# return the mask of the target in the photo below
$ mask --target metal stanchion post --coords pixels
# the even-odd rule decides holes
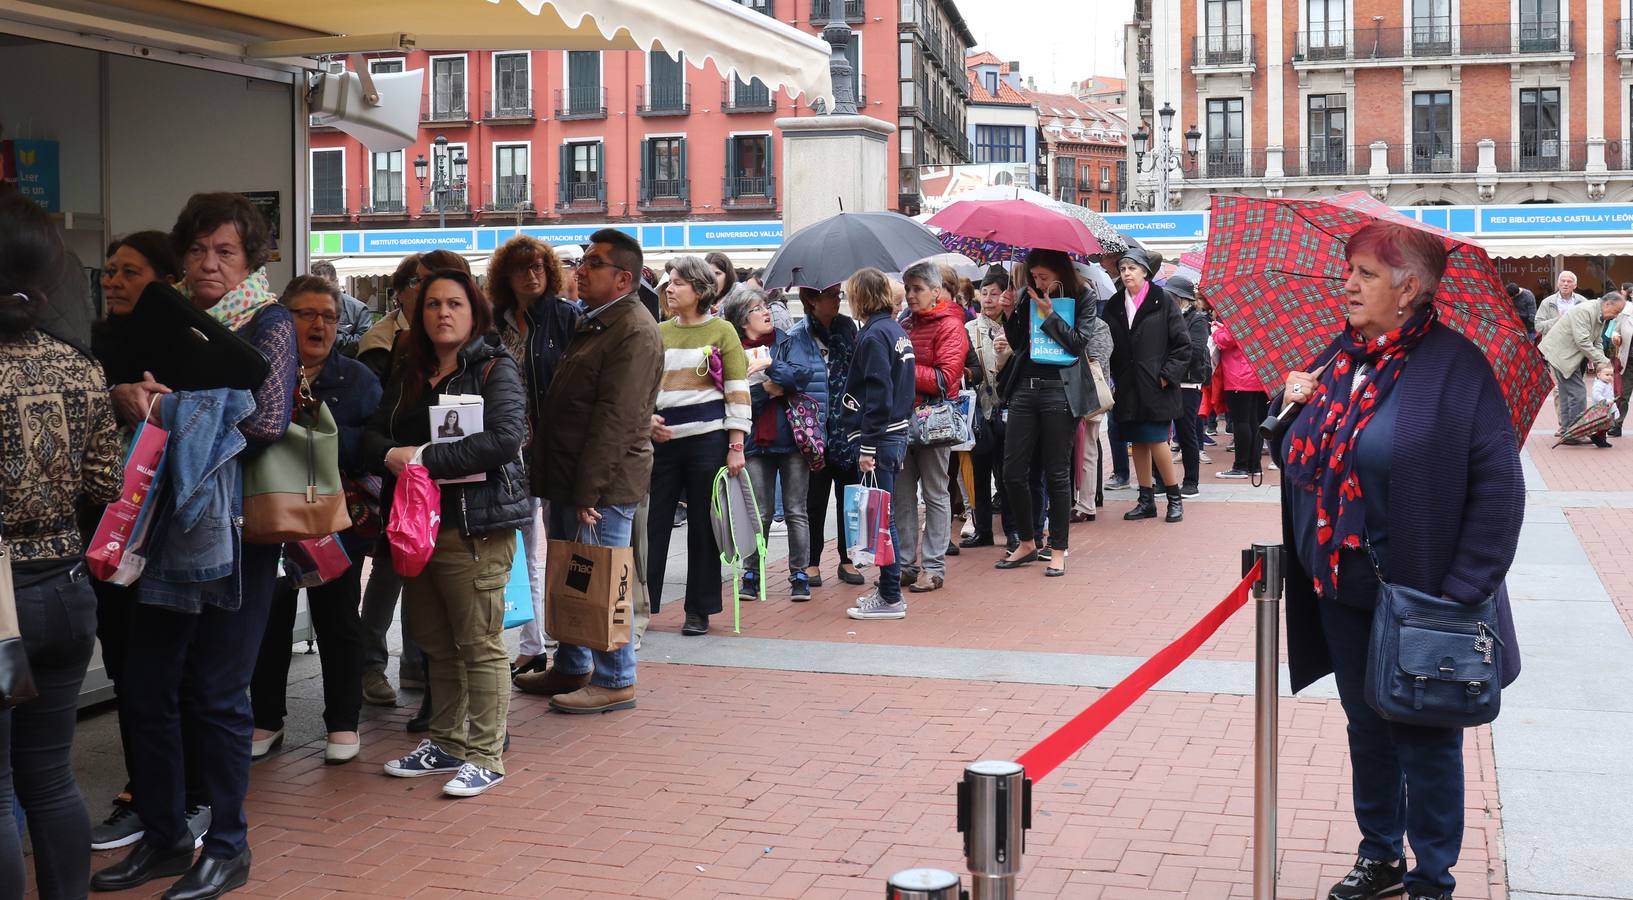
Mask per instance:
[[[960,878],[956,874],[937,869],[917,868],[896,873],[888,880],[886,900],[967,900],[968,894],[962,890]]]
[[[1284,574],[1283,558],[1284,548],[1280,545],[1254,544],[1251,554],[1263,564],[1260,579],[1253,585],[1257,614],[1255,766],[1254,845],[1254,880],[1253,897],[1257,900],[1274,900],[1276,883],[1278,717],[1279,697],[1279,605],[1282,599]]]
[[[982,761],[968,765],[958,788],[958,830],[963,833],[966,858],[972,877],[972,900],[1014,900],[1024,850],[1025,832],[1031,825],[1031,783],[1020,764],[1009,761]]]

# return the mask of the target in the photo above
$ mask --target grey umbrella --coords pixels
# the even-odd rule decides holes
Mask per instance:
[[[767,289],[805,287],[821,290],[843,282],[861,268],[874,267],[886,272],[900,272],[916,261],[947,252],[933,232],[919,223],[898,213],[885,211],[841,213],[802,228],[787,239],[767,265],[763,283]]]

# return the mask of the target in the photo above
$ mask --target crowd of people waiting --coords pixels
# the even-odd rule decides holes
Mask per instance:
[[[61,243],[44,212],[15,193],[0,197],[0,511],[16,580],[16,606],[40,698],[1,713],[0,803],[26,811],[42,898],[124,889],[178,875],[166,898],[214,898],[245,883],[251,863],[244,806],[251,762],[281,744],[297,589],[280,573],[282,546],[245,540],[242,471],[320,401],[334,419],[352,526],[338,535],[350,567],[306,594],[322,666],[326,763],[356,759],[362,704],[397,705],[399,689],[424,692],[407,730],[427,737],[383,770],[396,777],[444,776],[449,797],[477,796],[503,780],[511,688],[544,696],[563,714],[632,709],[640,638],[662,605],[671,531],[691,509],[682,634],[705,635],[725,604],[716,537],[703,521],[717,472],[748,473],[759,498],[761,533],[787,532],[787,596],[804,603],[820,588],[830,509],[859,481],[890,491],[895,559],[847,613],[858,620],[904,618],[908,593],[944,588],[947,555],[1004,542],[993,566],[1065,574],[1072,525],[1094,521],[1106,490],[1128,485],[1131,460],[1139,499],[1124,519],[1157,518],[1180,523],[1223,414],[1236,441],[1232,478],[1259,474],[1265,394],[1229,334],[1187,278],[1155,284],[1160,259],[1138,247],[1103,257],[1098,272],[1048,249],[986,271],[977,285],[941,265],[918,263],[899,275],[863,268],[844,283],[771,292],[720,254],[678,257],[654,273],[635,239],[616,229],[599,230],[574,261],[524,234],[498,248],[480,282],[463,256],[442,250],[405,257],[389,280],[391,309],[377,321],[322,262],[275,294],[266,270],[273,246],[264,219],[242,195],[194,195],[167,232],[135,232],[109,247],[101,276],[107,315],[81,341],[49,321],[64,262]],[[542,536],[635,550],[633,639],[610,652],[555,642],[543,631]],[[166,284],[265,358],[268,373],[253,390],[172,388],[146,368],[127,319],[153,284]],[[160,495],[146,571],[127,587],[90,578],[83,555],[102,510],[120,491],[123,450],[144,422],[167,429],[171,480]],[[97,638],[115,689],[128,784],[94,828],[70,767],[77,698]],[[414,463],[437,479],[478,479],[444,486],[434,553],[421,573],[397,574],[384,535],[397,479]],[[969,489],[950,445],[914,440],[914,416],[973,390]],[[524,553],[535,614],[512,659],[502,637],[504,595],[516,553]],[[466,431],[447,419],[434,441],[429,412],[443,394],[481,396],[486,427]],[[0,828],[0,893],[20,894],[25,873],[17,834]],[[841,527],[834,578],[851,587],[866,585]],[[387,636],[400,598],[403,630],[397,687],[389,679]],[[123,848],[124,859],[91,875],[89,850]],[[740,596],[764,596],[753,565]],[[1103,475],[1101,431],[1107,432],[1112,477]]]

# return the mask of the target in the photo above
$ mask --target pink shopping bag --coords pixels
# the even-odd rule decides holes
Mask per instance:
[[[409,464],[397,480],[389,522],[386,531],[391,548],[394,571],[401,576],[411,577],[422,574],[434,550],[441,523],[440,508],[440,490],[423,465]]]
[[[132,585],[141,574],[146,562],[141,552],[152,516],[153,496],[161,486],[162,466],[168,439],[168,431],[145,421],[137,430],[125,460],[121,492],[118,499],[106,507],[85,554],[86,564],[92,576],[100,580],[121,585]]]

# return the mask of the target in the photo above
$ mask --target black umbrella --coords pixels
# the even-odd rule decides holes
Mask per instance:
[[[935,234],[919,223],[899,213],[885,211],[840,213],[800,229],[787,239],[768,264],[763,283],[768,288],[790,288],[805,287],[821,290],[843,282],[860,269],[870,267],[893,273],[902,271],[914,262],[946,252]]]

